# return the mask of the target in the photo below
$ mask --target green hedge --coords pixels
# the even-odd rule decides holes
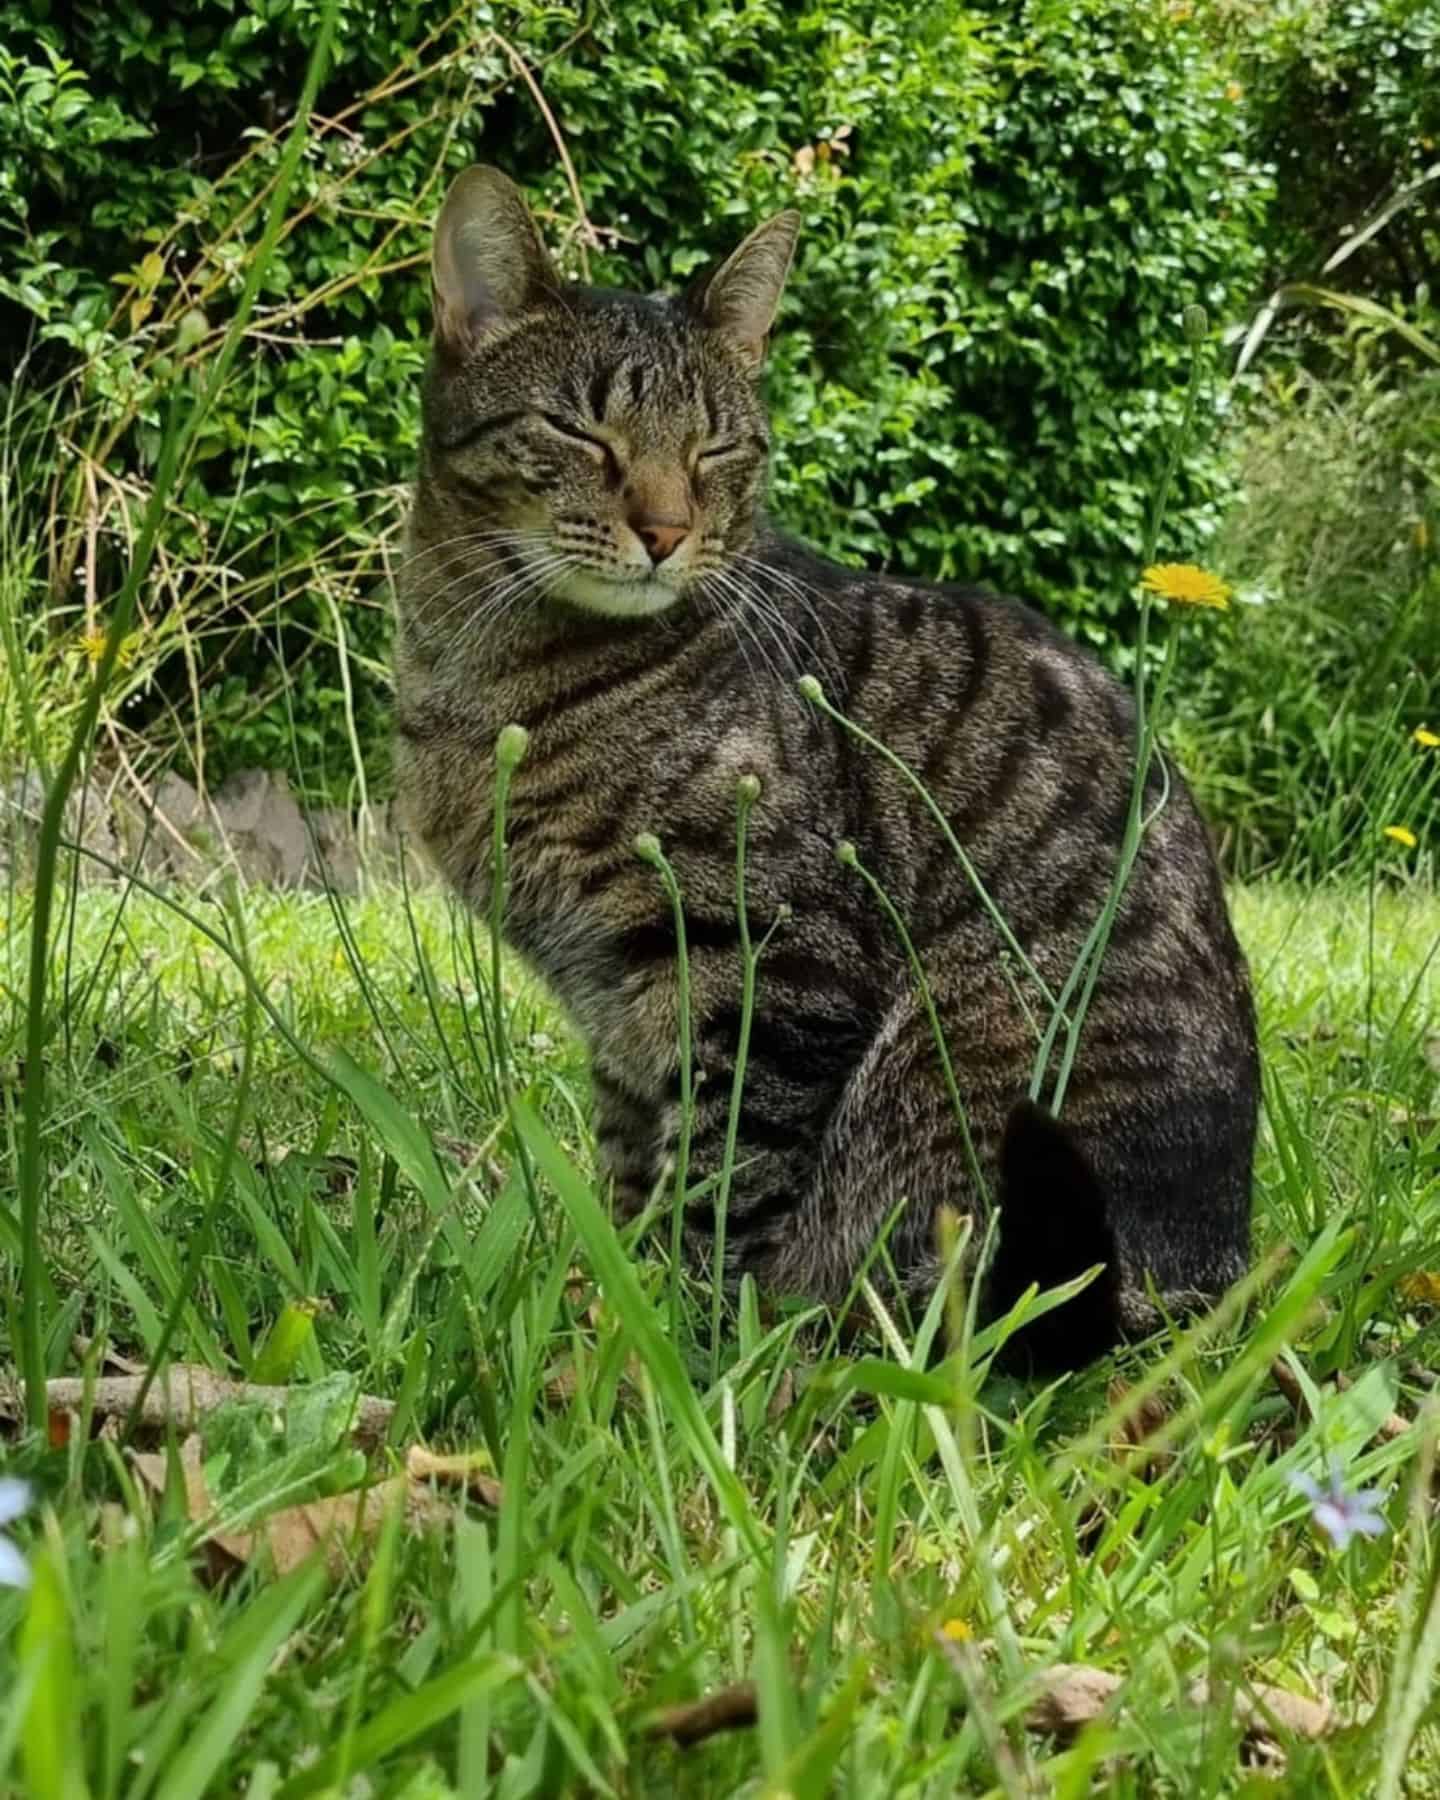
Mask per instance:
[[[773,360],[779,515],[836,555],[1024,591],[1101,644],[1123,639],[1145,515],[1184,378],[1181,308],[1199,299],[1219,325],[1241,317],[1261,285],[1269,186],[1233,84],[1233,52],[1176,7],[1121,0],[1017,0],[895,8],[852,0],[627,0],[621,5],[479,5],[435,34],[437,9],[347,0],[290,231],[272,269],[251,343],[185,483],[128,673],[124,727],[207,756],[206,772],[299,754],[311,773],[340,786],[347,764],[337,637],[358,657],[357,721],[367,754],[383,742],[384,577],[415,444],[415,379],[427,332],[426,226],[449,174],[475,158],[499,162],[526,185],[572,272],[586,240],[554,137],[559,131],[579,177],[596,278],[675,284],[769,209],[798,204],[807,225]],[[10,1],[0,21],[0,342],[31,327],[30,392],[80,369],[51,405],[65,430],[24,436],[25,493],[44,497],[49,563],[31,574],[50,629],[78,630],[86,519],[102,582],[154,458],[168,390],[195,379],[233,304],[320,10],[314,0],[215,0],[179,11],[130,1],[66,9]],[[1215,526],[1222,472],[1204,431],[1181,471],[1166,551],[1195,555]],[[554,131],[518,66],[543,88]]]
[[[1230,0],[1226,6],[1196,5],[1195,22],[1233,62],[1255,149],[1277,172],[1277,191],[1264,236],[1271,279],[1313,276],[1330,253],[1380,204],[1440,165],[1440,7],[1432,0]],[[1432,187],[1344,263],[1336,285],[1434,316],[1433,272],[1440,263],[1440,190]]]

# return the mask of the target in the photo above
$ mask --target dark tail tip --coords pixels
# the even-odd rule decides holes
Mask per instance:
[[[1102,1354],[1118,1340],[1118,1283],[1115,1244],[1102,1189],[1089,1164],[1064,1126],[1042,1107],[1027,1098],[1015,1106],[1007,1121],[1000,1155],[1000,1242],[989,1276],[989,1310],[992,1317],[1007,1311],[1033,1281],[1043,1291],[1071,1280],[1099,1262],[1107,1266],[1078,1296],[1023,1328],[1007,1344],[1000,1361],[1014,1373],[1051,1373],[1078,1368]]]

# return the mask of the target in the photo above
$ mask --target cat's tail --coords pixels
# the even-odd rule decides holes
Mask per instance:
[[[1103,1263],[1101,1272],[1076,1297],[1027,1324],[1007,1342],[1001,1361],[1018,1372],[1051,1373],[1081,1367],[1114,1346],[1121,1334],[1124,1309],[1115,1235],[1099,1180],[1065,1127],[1040,1105],[1026,1099],[1011,1110],[1001,1146],[999,1178],[1000,1240],[988,1277],[987,1312],[992,1317],[1003,1315],[1033,1282],[1044,1293]]]

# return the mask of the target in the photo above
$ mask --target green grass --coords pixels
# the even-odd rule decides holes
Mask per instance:
[[[596,1200],[583,1059],[542,996],[512,971],[502,1000],[527,1159],[519,1158],[489,1052],[488,944],[439,896],[382,893],[347,907],[344,933],[326,900],[251,893],[229,907],[186,901],[212,937],[144,894],[82,890],[53,971],[45,1254],[51,1372],[77,1373],[76,1335],[148,1360],[170,1332],[167,1355],[246,1377],[291,1365],[295,1397],[281,1420],[239,1407],[206,1428],[211,1493],[229,1522],[354,1484],[359,1468],[342,1427],[353,1386],[399,1401],[390,1443],[486,1451],[504,1502],[436,1534],[400,1528],[348,1576],[273,1578],[261,1565],[213,1587],[177,1495],[147,1501],[121,1444],[76,1432],[62,1449],[16,1439],[8,1466],[34,1479],[41,1504],[14,1529],[37,1573],[30,1597],[0,1590],[0,1792],[35,1796],[729,1794],[1087,1793],[1205,1795],[1246,1791],[1233,1704],[1188,1710],[1179,1698],[1202,1675],[1229,1692],[1260,1680],[1331,1698],[1347,1727],[1321,1745],[1291,1745],[1287,1792],[1359,1796],[1440,1790],[1434,1675],[1433,1549],[1412,1499],[1421,1432],[1372,1445],[1385,1413],[1420,1410],[1437,1317],[1397,1284],[1440,1263],[1439,901],[1424,894],[1252,889],[1234,898],[1261,995],[1269,1101],[1257,1183],[1257,1249],[1289,1252],[1259,1280],[1249,1311],[1200,1339],[1153,1343],[1048,1390],[977,1377],[984,1343],[928,1379],[906,1369],[917,1339],[895,1326],[842,1356],[794,1315],[768,1318],[747,1294],[712,1359],[709,1295],[680,1283],[676,1330],[664,1247],[632,1259]],[[1126,1677],[1124,1710],[1068,1748],[1019,1727],[1028,1676],[1058,1661],[1089,1661]],[[1336,1555],[1314,1533],[1286,1477],[1329,1460],[1385,1496],[1386,1534]],[[8,1183],[18,1134],[28,897],[16,890],[0,945],[0,1090]],[[652,1711],[749,1676],[761,1686],[760,1725],[683,1751],[643,1733]],[[1169,1460],[1121,1468],[1107,1387],[1115,1375],[1165,1398]],[[18,1239],[10,1209],[0,1214],[7,1364],[14,1365]],[[1268,1369],[1286,1344],[1317,1411],[1297,1426]],[[268,1335],[293,1301],[319,1302],[283,1356]],[[1414,1728],[1405,1790],[1379,1759]],[[942,1655],[934,1630],[958,1619],[972,1645]]]

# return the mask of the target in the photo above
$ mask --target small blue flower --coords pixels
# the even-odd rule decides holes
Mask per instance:
[[[1384,1497],[1380,1490],[1363,1490],[1352,1493],[1346,1491],[1339,1470],[1333,1470],[1326,1486],[1305,1473],[1290,1476],[1290,1486],[1311,1501],[1313,1522],[1338,1550],[1343,1551],[1355,1536],[1377,1537],[1386,1529],[1386,1522],[1380,1509]]]
[[[31,1504],[32,1492],[29,1482],[13,1477],[0,1477],[0,1525],[8,1525],[25,1513]],[[8,1537],[0,1535],[0,1584],[20,1589],[29,1588],[32,1574],[20,1550]]]

